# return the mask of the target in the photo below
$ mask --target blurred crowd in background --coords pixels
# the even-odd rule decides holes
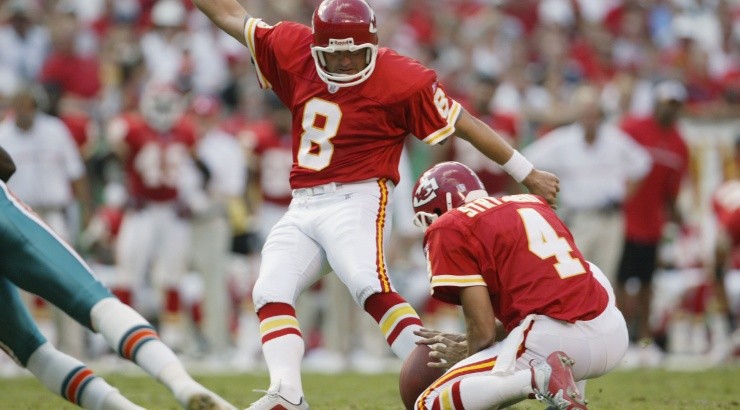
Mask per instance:
[[[249,295],[258,270],[260,244],[290,202],[290,114],[270,91],[261,91],[247,49],[212,25],[188,0],[5,0],[0,5],[0,141],[16,160],[19,174],[8,185],[87,258],[97,274],[120,297],[159,325],[164,340],[190,358],[244,370],[260,365],[259,334]],[[525,153],[551,132],[573,123],[619,124],[626,118],[651,116],[659,100],[678,102],[678,131],[688,147],[688,160],[676,204],[681,214],[664,225],[653,291],[650,332],[658,347],[657,359],[640,363],[664,363],[665,352],[713,359],[717,364],[731,356],[732,314],[740,313],[740,274],[724,276],[729,301],[721,308],[712,302],[717,224],[711,203],[715,190],[723,181],[740,178],[734,151],[740,139],[740,0],[369,0],[377,15],[381,45],[417,59],[436,70],[449,95]],[[452,331],[464,329],[456,310],[430,301],[420,234],[411,223],[410,188],[419,173],[437,161],[454,159],[467,164],[482,176],[491,195],[522,192],[504,171],[455,139],[433,150],[419,149],[411,138],[402,162],[402,182],[396,190],[394,228],[389,265],[397,287],[419,311],[426,325]],[[300,298],[305,313],[300,319],[307,346],[306,369],[321,371],[383,371],[392,359],[388,347],[331,274]],[[148,197],[131,185],[132,172],[145,182],[172,177],[167,187],[178,193],[161,202],[175,211],[180,230],[144,221],[148,229],[120,229],[132,211],[143,211],[158,194]],[[38,319],[66,352],[93,359],[109,354],[97,341],[56,314],[42,301],[29,298]],[[241,1],[250,14],[272,24],[286,19],[308,24],[317,0]],[[76,155],[41,139],[17,142],[16,120],[27,112],[43,114],[46,133],[67,134]],[[194,143],[173,154],[131,149],[142,122],[165,141],[177,132],[194,136]],[[612,259],[604,270],[614,270],[624,233],[620,224],[578,244],[588,260],[614,232]],[[561,170],[561,217],[575,222],[567,195],[585,200],[589,192],[568,193],[573,175]],[[595,162],[593,170],[581,168],[598,184],[611,165],[630,169],[634,165]],[[621,213],[622,197],[597,206]],[[655,85],[667,79],[672,84],[656,94]]]

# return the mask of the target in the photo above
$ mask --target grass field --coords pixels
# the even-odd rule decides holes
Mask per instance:
[[[740,367],[734,366],[698,372],[670,372],[663,370],[649,370],[617,371],[601,378],[589,382],[587,393],[591,409],[644,409],[648,410],[703,409],[740,409]],[[311,409],[384,410],[402,410],[398,394],[396,374],[365,375],[351,373],[335,375],[305,374],[304,379],[305,389]],[[60,410],[76,408],[49,392],[35,379],[28,377],[0,379],[0,409]],[[144,376],[130,375],[106,375],[107,379],[133,401],[149,409],[179,409],[178,405],[163,386]],[[266,388],[268,380],[266,374],[240,374],[236,375],[212,375],[197,377],[199,381],[242,408],[261,396],[251,390]],[[544,405],[530,400],[515,406],[516,410],[543,409]]]

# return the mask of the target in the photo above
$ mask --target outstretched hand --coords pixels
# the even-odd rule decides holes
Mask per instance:
[[[447,369],[451,367],[468,356],[468,348],[465,334],[445,333],[430,329],[422,328],[413,332],[414,334],[421,337],[416,343],[429,346],[431,350],[429,354],[430,358],[429,367]]]
[[[553,209],[557,209],[557,194],[559,191],[559,178],[555,175],[549,172],[539,170],[534,168],[521,183],[528,189],[530,193],[543,197]]]

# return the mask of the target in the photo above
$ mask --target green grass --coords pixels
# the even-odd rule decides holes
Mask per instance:
[[[719,368],[700,372],[670,372],[663,370],[648,370],[618,371],[589,382],[587,392],[591,409],[644,409],[648,410],[705,409],[740,409],[740,366]],[[350,373],[338,375],[305,374],[304,387],[312,409],[383,410],[402,410],[397,389],[397,378],[396,374],[364,375]],[[0,379],[0,409],[14,409],[55,410],[76,408],[49,392],[35,379],[28,377]],[[241,374],[237,375],[212,375],[195,377],[201,382],[242,409],[261,396],[251,390],[267,388],[268,381],[266,374]],[[107,380],[133,401],[149,409],[179,409],[178,405],[163,386],[144,376],[105,375]],[[515,406],[516,410],[543,409],[544,405],[530,400]]]

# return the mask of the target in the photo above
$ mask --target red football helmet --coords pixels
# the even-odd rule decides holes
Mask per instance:
[[[459,162],[450,161],[439,163],[422,174],[413,189],[412,200],[415,213],[414,222],[418,227],[426,228],[441,215],[468,202],[488,195],[480,179],[470,168]]]
[[[365,0],[324,0],[314,11],[312,23],[313,29],[314,42],[311,46],[312,55],[315,61],[317,72],[321,79],[328,84],[337,87],[346,87],[358,84],[366,80],[371,74],[374,69],[377,57],[378,47],[378,40],[375,13]],[[355,74],[338,74],[327,71],[324,53],[331,53],[339,51],[356,51],[366,48],[366,68]]]

